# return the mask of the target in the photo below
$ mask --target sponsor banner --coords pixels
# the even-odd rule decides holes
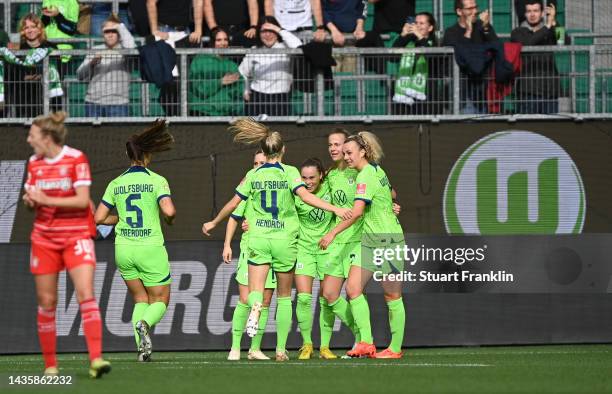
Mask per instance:
[[[514,272],[525,284],[458,283],[430,281],[407,283],[403,287],[407,318],[405,346],[541,343],[612,342],[612,286],[608,264],[612,240],[610,235],[583,235],[566,237],[565,252],[555,236],[523,237],[407,237],[407,244],[414,248],[443,246],[454,250],[453,262],[434,262],[452,273],[460,253],[467,259],[466,251],[456,252],[461,248],[477,248],[488,245],[484,253],[488,265],[496,264]],[[222,243],[214,241],[178,241],[167,243],[173,278],[171,300],[165,317],[154,329],[154,345],[156,350],[228,350],[231,343],[231,317],[238,298],[238,288],[233,276],[234,266],[222,263],[220,257]],[[0,353],[26,353],[39,351],[36,331],[36,306],[34,286],[28,265],[29,244],[0,244],[0,296],[3,301],[0,329]],[[103,317],[105,351],[136,351],[130,319],[133,305],[123,281],[114,265],[114,244],[103,241],[96,244],[97,264],[94,286]],[[58,349],[62,351],[86,351],[81,327],[79,309],[73,286],[63,272],[59,277],[57,317]],[[380,284],[374,280],[367,288],[374,338],[379,348],[389,344],[388,316]],[[349,348],[353,342],[352,334],[336,320],[331,347]],[[275,347],[274,318],[271,312],[263,343],[264,348],[271,349]],[[295,318],[287,346],[293,349],[302,345]],[[313,302],[313,341],[318,344],[318,302]],[[432,262],[421,260],[413,265],[421,267]],[[245,335],[242,346],[249,346]],[[574,251],[581,264],[575,258],[569,251]],[[275,300],[270,308],[275,310]],[[315,283],[315,295],[319,286]]]

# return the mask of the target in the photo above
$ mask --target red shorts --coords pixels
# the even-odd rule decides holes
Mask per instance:
[[[55,248],[34,242],[32,242],[30,261],[30,269],[33,274],[47,274],[58,273],[65,269],[70,270],[75,267],[82,264],[90,264],[95,267],[96,262],[95,249],[93,240],[89,238],[78,239],[68,242],[64,248]]]

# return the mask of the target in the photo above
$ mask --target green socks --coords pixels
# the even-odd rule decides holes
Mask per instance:
[[[297,293],[296,317],[298,322],[298,326],[300,330],[303,340],[303,344],[312,344],[311,331],[312,333],[313,318],[311,310],[312,302],[312,295],[308,293]]]
[[[157,324],[163,317],[166,311],[167,307],[165,303],[161,302],[156,302],[149,305],[144,312],[142,318],[149,326],[151,328]]]
[[[372,345],[373,341],[371,330],[370,319],[370,312],[369,308],[368,303],[363,294],[362,294],[354,299],[350,300],[350,304],[352,312],[354,319],[359,331],[361,341]]]
[[[239,302],[236,306],[233,314],[232,323],[232,344],[231,348],[239,350],[241,346],[241,340],[242,336],[250,310],[249,305]]]
[[[263,293],[258,291],[251,291],[248,296],[247,301],[249,307],[252,307],[256,302],[263,303]]]
[[[263,336],[266,327],[269,314],[269,307],[263,307],[261,311],[258,326],[258,330],[256,336],[252,339],[251,343],[250,350],[260,350]],[[248,311],[247,316],[248,318]],[[246,323],[246,317],[245,320]],[[244,330],[244,325],[243,328]]]
[[[137,322],[143,319],[143,316],[145,311],[149,306],[149,304],[144,302],[140,302],[142,303],[136,303],[133,310],[132,317],[132,323],[134,331],[135,339],[137,348],[139,345],[139,336],[137,332],[135,327]]]
[[[320,333],[321,338],[320,341],[320,347],[329,347],[333,328],[335,320],[335,315],[332,309],[328,304],[324,297],[319,297],[320,311],[319,319]]]
[[[277,297],[276,325],[277,327],[277,345],[276,352],[284,352],[286,349],[286,344],[289,333],[291,328],[292,320],[292,306],[291,297]]]
[[[401,352],[404,335],[405,321],[405,310],[402,298],[400,297],[399,299],[388,302],[387,303],[389,314],[389,322],[391,334],[391,341],[389,348],[395,353]]]
[[[338,299],[329,305],[332,309],[333,313],[352,331],[355,337],[355,342],[360,342],[361,338],[359,330],[354,319],[352,311],[348,301],[344,297],[339,297]]]

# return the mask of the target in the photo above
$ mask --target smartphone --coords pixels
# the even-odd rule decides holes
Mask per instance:
[[[415,16],[408,16],[406,20],[406,23],[409,24],[414,24],[416,23],[416,19]]]

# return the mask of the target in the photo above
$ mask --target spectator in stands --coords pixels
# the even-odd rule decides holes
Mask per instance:
[[[127,117],[129,112],[129,91],[130,73],[127,62],[124,56],[114,50],[125,48],[135,48],[134,39],[126,27],[116,15],[112,14],[104,23],[102,28],[104,44],[92,47],[92,51],[78,68],[77,73],[79,80],[90,80],[85,100],[85,111],[86,117]]]
[[[393,105],[392,109],[394,115],[418,115],[441,114],[443,110],[438,93],[438,84],[440,77],[440,57],[435,55],[427,56],[407,53],[402,56],[398,73],[398,79],[395,83],[393,95]],[[392,47],[433,47],[438,46],[436,35],[436,22],[434,16],[427,12],[417,13],[414,23],[406,23],[403,27],[400,35],[394,43]]]
[[[42,15],[41,20],[45,27],[46,36],[50,40],[59,40],[74,37],[77,33],[77,25],[79,14],[79,5],[77,0],[44,0],[42,3]],[[57,44],[57,48],[61,50],[69,50],[73,48],[70,44]],[[62,56],[62,62],[66,63],[70,60],[70,56]]]
[[[202,38],[203,6],[203,0],[147,0],[146,4],[151,34],[163,40],[177,41],[172,40],[169,33],[182,33],[189,35],[189,41],[193,44],[199,44]],[[190,12],[193,7],[193,16],[194,30],[191,29],[191,21]]]
[[[367,0],[322,0],[323,16],[325,25],[331,33],[332,39],[335,46],[341,47],[345,45],[345,33],[353,34],[355,40],[363,39],[365,36],[364,24],[367,17]]]
[[[100,3],[91,3],[91,27],[90,34],[93,36],[103,36],[103,31],[102,29],[109,15],[112,11],[112,3]],[[122,3],[124,4],[119,4],[119,13],[118,15],[121,23],[130,30],[130,22],[128,10],[128,4]]]
[[[523,53],[521,73],[517,83],[518,113],[531,114],[537,113],[548,114],[558,112],[559,79],[555,64],[554,53]],[[541,0],[527,0],[525,6],[525,21],[511,33],[511,41],[520,43],[525,46],[556,45],[557,41],[555,29],[556,25],[556,8],[551,3],[546,9],[547,18],[544,20]]]
[[[392,42],[408,23],[414,24],[415,8],[415,4],[416,0],[367,0],[374,5],[374,16],[373,31],[379,34],[391,34],[391,40]]]
[[[257,0],[204,0],[204,13],[208,29],[211,31],[218,27],[227,32],[230,36],[230,46],[236,46],[251,47],[257,43],[257,27],[259,23],[259,6]]]
[[[13,107],[15,117],[24,118],[34,117],[43,113],[43,95],[42,76],[44,60],[56,46],[48,41],[42,21],[36,14],[31,13],[24,16],[19,25],[19,31],[21,38],[19,45],[16,49],[28,51],[25,57],[18,59],[11,53],[6,53],[4,65],[4,75],[7,103]],[[50,58],[49,63],[49,72],[47,77],[49,89],[50,106],[52,110],[60,109],[63,92],[57,65],[54,58]]]
[[[313,26],[313,16],[316,28],[313,34],[313,39],[320,42],[324,41],[326,37],[326,29],[323,20],[321,4],[321,0],[265,0],[264,6],[266,15],[275,17],[281,27],[282,28],[295,34],[303,40],[308,38]]]
[[[248,116],[255,116],[263,114],[274,116],[286,116],[290,114],[290,93],[292,81],[292,73],[289,55],[281,54],[247,54],[239,66],[239,72],[245,78],[244,98],[246,102],[246,111]],[[266,22],[261,27],[259,35],[263,48],[296,48],[302,45],[301,41],[293,34],[272,23]]]
[[[516,14],[518,21],[519,27],[526,19],[526,3],[530,2],[528,0],[514,0],[514,5]],[[557,7],[557,0],[543,0],[539,2],[542,3],[545,1],[548,6],[553,5],[556,9]]]
[[[189,81],[189,106],[192,116],[225,116],[240,115],[244,112],[242,99],[243,85],[237,64],[233,59],[219,55],[197,55],[190,64]],[[211,34],[212,47],[217,48],[229,48],[229,34],[221,28],[216,28]]]
[[[444,46],[451,46],[456,48],[460,46],[464,47],[473,44],[481,44],[499,40],[490,21],[490,15],[487,9],[479,14],[478,7],[475,0],[455,0],[455,8],[458,18],[458,22],[445,31],[442,44]],[[472,114],[485,113],[486,100],[485,93],[485,85],[482,75],[469,75],[467,81],[463,75],[460,83],[461,105],[461,112],[465,114]]]

